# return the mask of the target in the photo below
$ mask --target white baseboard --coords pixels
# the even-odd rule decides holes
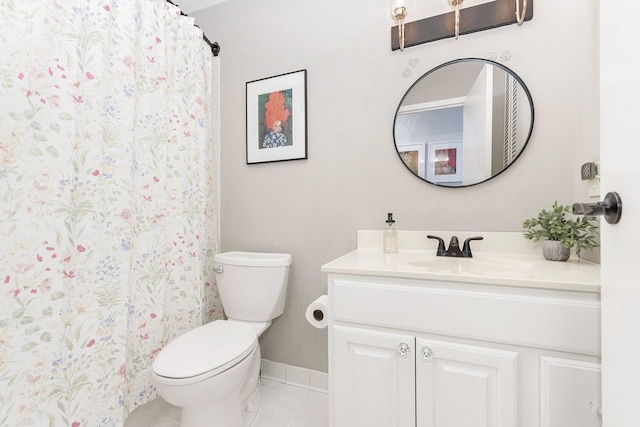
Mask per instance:
[[[280,363],[262,359],[262,364],[261,377],[307,389],[327,393],[328,391],[328,374],[323,372]]]

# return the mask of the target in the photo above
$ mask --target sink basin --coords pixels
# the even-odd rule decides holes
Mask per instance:
[[[523,273],[533,268],[532,264],[527,262],[501,257],[490,257],[485,257],[464,258],[442,257],[434,257],[429,259],[425,259],[410,261],[406,264],[416,267],[435,273],[439,272],[444,273],[463,273],[483,275],[498,275],[518,273]]]

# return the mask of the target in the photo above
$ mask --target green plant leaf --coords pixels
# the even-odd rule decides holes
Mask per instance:
[[[524,230],[523,235],[526,239],[536,242],[543,240],[552,240],[559,241],[568,249],[575,248],[577,254],[579,255],[582,249],[591,249],[599,246],[594,236],[598,231],[598,222],[596,218],[587,216],[576,219],[570,219],[565,216],[571,213],[571,207],[568,205],[560,205],[556,200],[550,210],[542,209],[539,213],[537,217],[524,220],[522,226]]]

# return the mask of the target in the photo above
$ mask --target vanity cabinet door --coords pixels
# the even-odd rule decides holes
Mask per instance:
[[[332,427],[415,427],[415,337],[410,335],[339,326],[333,326],[334,347],[333,352],[333,414]]]
[[[417,427],[516,427],[516,385],[517,353],[508,351],[452,342],[427,339],[417,339],[416,369]]]
[[[600,427],[602,422],[600,410],[601,406],[601,367],[600,363],[555,357],[542,356],[540,360],[540,377],[541,427]]]

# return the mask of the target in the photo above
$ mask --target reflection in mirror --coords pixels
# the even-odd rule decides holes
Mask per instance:
[[[475,185],[498,175],[511,165],[524,150],[533,130],[534,112],[532,98],[524,82],[508,68],[489,60],[470,58],[452,61],[441,65],[423,75],[405,94],[397,110],[394,125],[394,138],[397,151],[405,166],[417,176],[435,185],[457,187]]]

